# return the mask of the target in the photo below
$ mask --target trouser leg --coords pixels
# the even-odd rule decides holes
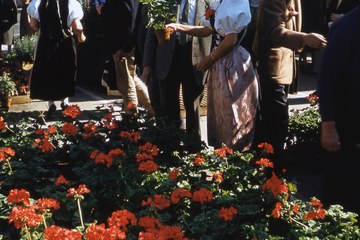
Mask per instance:
[[[129,54],[130,55],[119,60],[115,55],[114,53],[113,57],[115,66],[116,76],[116,84],[117,88],[121,94],[122,95],[124,107],[125,111],[128,111],[127,107],[130,103],[135,105],[136,106],[138,105],[138,101],[136,92],[136,88],[134,79],[136,72],[135,70],[136,68],[134,61],[134,56],[133,53]]]

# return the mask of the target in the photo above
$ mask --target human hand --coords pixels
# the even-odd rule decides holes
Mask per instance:
[[[322,122],[321,125],[321,146],[326,150],[331,152],[335,152],[339,150],[341,145],[340,146],[340,141],[338,133],[335,126],[335,122],[333,121],[328,121],[326,122]]]
[[[212,58],[211,55],[206,56],[202,61],[201,61],[196,65],[196,69],[201,72],[203,72],[211,68],[212,64],[213,65],[215,61],[216,60]]]
[[[142,75],[141,77],[145,84],[149,85],[150,83],[151,85],[151,77],[152,71],[151,67],[147,66],[146,65],[143,69]]]
[[[174,33],[176,33],[178,30],[179,24],[177,23],[171,23],[166,25],[165,24],[165,28],[167,28],[171,30],[171,34]]]
[[[304,40],[303,38],[305,45],[306,45],[313,48],[317,48],[317,49],[326,47],[327,42],[325,37],[323,35],[316,33],[309,33],[304,35]]]
[[[127,55],[128,54],[121,49],[120,49],[115,52],[115,56],[119,61],[123,59],[125,59],[125,58]]]
[[[83,33],[81,34],[77,37],[79,43],[81,43],[85,42],[86,38],[86,37]]]
[[[344,14],[338,14],[332,13],[330,17],[330,18],[332,22],[336,22],[338,20],[342,17],[343,17]]]

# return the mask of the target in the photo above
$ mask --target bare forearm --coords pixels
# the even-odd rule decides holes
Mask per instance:
[[[80,43],[84,42],[86,39],[86,38],[83,32],[83,27],[79,19],[77,19],[72,22],[72,29],[75,35]]]
[[[212,29],[205,26],[194,26],[181,24],[175,23],[171,23],[173,24],[169,24],[166,26],[170,28],[175,32],[182,32],[193,36],[200,37],[207,37],[211,35],[213,31],[212,30]]]
[[[231,51],[236,44],[238,39],[238,34],[236,33],[233,33],[226,35],[219,46],[211,53],[212,57],[216,59],[214,60],[217,60],[226,55]]]
[[[39,23],[36,19],[29,16],[28,20],[29,22],[29,24],[33,30],[34,29],[37,33],[39,29]]]

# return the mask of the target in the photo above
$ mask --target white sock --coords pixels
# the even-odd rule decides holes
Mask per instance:
[[[64,105],[69,105],[69,98],[67,97],[63,99],[62,102]]]

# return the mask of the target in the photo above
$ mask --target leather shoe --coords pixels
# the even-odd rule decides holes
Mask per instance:
[[[56,111],[56,106],[55,104],[51,104],[49,107],[45,117],[48,119],[51,119],[52,118],[52,114]]]

